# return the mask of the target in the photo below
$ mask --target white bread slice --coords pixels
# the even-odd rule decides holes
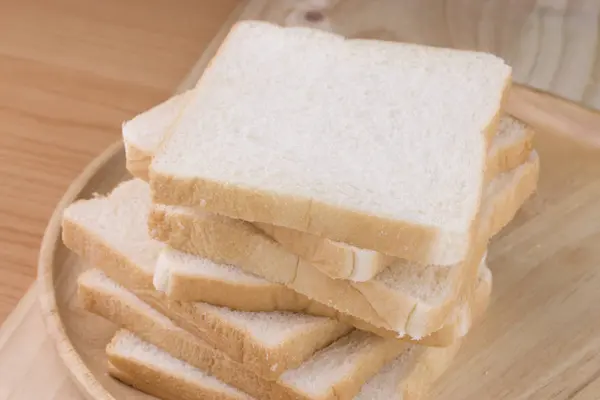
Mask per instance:
[[[363,331],[355,330],[323,349],[317,352],[297,368],[285,371],[272,385],[265,384],[263,379],[254,375],[253,380],[259,382],[259,388],[254,388],[248,375],[249,366],[242,364],[245,370],[239,372],[243,378],[230,376],[227,374],[237,374],[241,366],[233,369],[235,363],[194,336],[177,327],[166,317],[155,310],[97,270],[85,271],[79,280],[79,294],[80,300],[86,310],[101,316],[126,329],[177,357],[243,390],[260,398],[265,398],[262,392],[259,396],[257,391],[271,391],[275,397],[322,400],[336,400],[352,398],[364,383],[384,366],[410,347],[410,343],[405,343],[392,339],[386,339]],[[263,329],[268,329],[268,322],[264,322]]]
[[[154,285],[157,290],[168,294],[172,294],[171,299],[181,301],[198,301],[242,311],[264,312],[273,311],[285,311],[302,312],[317,305],[306,297],[280,284],[274,283],[252,274],[247,273],[235,266],[223,264],[217,264],[209,260],[168,248],[165,248],[160,254],[156,262],[156,268],[154,278]],[[169,269],[173,258],[179,263],[194,262],[194,267],[189,269],[188,280],[172,282],[176,285],[182,283],[175,288],[171,285]],[[330,316],[323,311],[311,315]]]
[[[208,374],[213,376],[224,382],[259,398],[272,399],[278,399],[295,398],[292,396],[286,396],[286,390],[275,382],[267,380],[255,373],[252,367],[233,360],[224,353],[183,329],[177,326],[169,319],[134,295],[106,277],[100,271],[92,270],[79,277],[78,295],[84,309],[102,317],[121,327],[134,333],[142,339],[166,351],[174,357],[186,362]]]
[[[144,181],[136,181],[145,189],[144,196],[132,196],[126,185],[118,186],[110,196],[79,201],[66,208],[63,218],[63,243],[91,265],[96,265],[112,278],[160,311],[168,315],[177,323],[215,347],[223,351],[236,361],[243,362],[257,373],[270,379],[276,378],[285,370],[296,367],[318,350],[328,345],[351,330],[350,326],[328,318],[288,312],[256,313],[236,311],[203,303],[182,303],[168,300],[165,295],[155,290],[152,282],[157,257],[165,245],[150,238],[146,228],[146,218],[150,205],[148,186]]]
[[[157,347],[140,339],[126,330],[120,330],[115,335],[106,350],[109,361],[109,373],[114,377],[140,390],[164,399],[190,399],[237,400],[253,400],[251,396],[180,360],[161,350]],[[135,369],[135,373],[127,374],[113,365],[124,363],[128,364],[128,369]],[[183,387],[184,393],[180,393]]]
[[[187,286],[200,302],[188,303],[170,301],[152,288],[152,273],[157,286],[164,288],[160,282],[169,278],[170,257],[159,263],[170,252],[160,255],[165,245],[150,238],[145,228],[146,216],[151,208],[149,188],[145,182],[135,179],[119,185],[108,197],[77,202],[66,210],[63,219],[63,242],[72,250],[93,265],[97,265],[113,279],[171,318],[181,326],[226,352],[235,359],[255,363],[259,373],[269,377],[277,376],[283,370],[299,363],[316,350],[349,331],[350,325],[387,337],[397,337],[397,332],[380,328],[307,298],[282,285],[269,284],[257,277],[236,272],[234,267],[215,264],[206,260],[193,263],[192,268],[178,269],[182,273],[173,280],[175,293],[186,293]],[[277,349],[269,348],[252,333],[252,323],[256,318],[266,319],[272,314],[285,327],[297,326],[298,331],[288,339],[287,345]],[[454,342],[459,332],[467,333],[468,313],[462,319],[450,319],[448,324],[422,340],[423,345],[446,346]],[[301,311],[312,315],[333,318],[345,323],[339,324],[324,318],[311,320],[293,313],[245,313],[214,306],[218,305],[256,311]],[[201,270],[202,279],[198,279],[198,269]],[[259,284],[255,290],[250,285]],[[253,310],[251,305],[261,305]],[[463,308],[469,306],[466,300]],[[232,277],[229,281],[224,276]]]
[[[298,255],[318,268],[329,277],[336,279],[346,279],[358,282],[363,282],[371,280],[379,273],[394,263],[397,258],[379,252],[350,245],[296,230],[263,223],[253,223],[257,227],[281,244],[291,252]],[[504,116],[500,121],[498,132],[495,136],[488,154],[488,158],[486,174],[487,181],[493,181],[498,175],[516,168],[527,161],[532,151],[533,130],[514,118]],[[436,264],[435,257],[418,263],[422,265]]]
[[[398,337],[396,332],[376,327],[352,316],[338,312],[334,309],[314,301],[310,301],[307,297],[295,292],[284,285],[270,282],[231,265],[216,264],[209,260],[166,247],[157,260],[154,284],[157,289],[164,292],[172,299],[186,302],[189,297],[199,301],[246,311],[273,311],[280,310],[302,312],[307,314],[334,318],[360,329],[371,332],[383,337]],[[466,300],[441,329],[419,340],[419,344],[430,346],[448,346],[468,332],[471,320],[470,305]],[[176,279],[171,279],[171,269],[175,265],[181,273],[173,275]],[[185,279],[177,279],[184,275]],[[407,337],[403,340],[411,340]]]
[[[254,374],[247,366],[236,362],[188,332],[174,325],[169,319],[111,280],[98,270],[92,270],[84,273],[79,280],[79,296],[84,308],[134,333],[142,339],[160,348],[175,357],[192,365],[213,376],[260,399],[286,400],[295,399],[339,400],[352,398],[363,384],[389,361],[415,347],[410,344],[403,345],[399,341],[382,339],[357,330],[317,353],[299,368],[285,372],[277,382],[269,381]],[[491,272],[484,266],[480,271],[480,283],[477,288],[473,312],[476,319],[485,312],[491,291]]]
[[[396,258],[371,250],[365,249],[295,230],[268,224],[256,223],[255,225],[272,237],[286,248],[314,265],[330,277],[337,279],[347,279],[355,281],[367,281],[394,262]],[[168,128],[173,125],[177,115],[191,95],[189,91],[171,98],[167,101],[137,116],[123,125],[123,140],[125,145],[128,170],[137,178],[148,180],[148,169],[153,156],[166,136]],[[498,131],[493,140],[487,156],[486,178],[488,182],[501,173],[509,171],[526,161],[532,149],[533,130],[511,116],[505,116],[500,119]],[[430,259],[428,263],[434,263]]]
[[[464,261],[470,247],[470,234],[480,206],[489,145],[496,130],[502,104],[511,80],[511,69],[502,59],[490,54],[381,41],[346,39],[338,35],[305,28],[286,28],[262,22],[244,21],[234,27],[196,86],[185,110],[152,162],[149,174],[155,203],[199,207],[234,218],[283,226],[414,261],[434,260],[442,266]]]
[[[215,400],[235,400],[249,398],[232,387],[223,383],[216,384],[214,378],[208,376],[198,369],[175,358],[157,347],[145,342],[129,332],[122,330],[117,332],[107,348],[107,353],[109,360],[109,374],[124,383],[163,400],[203,400],[207,398]],[[423,397],[431,385],[450,365],[459,347],[459,343],[449,348],[419,348],[415,346],[386,366],[363,386],[354,399],[359,400],[389,400],[394,399],[417,400]]]
[[[332,279],[308,263],[299,260],[268,236],[249,223],[214,214],[204,213],[192,208],[165,206],[156,206],[149,218],[151,233],[155,238],[168,244],[175,249],[208,258],[216,262],[232,264],[271,281],[281,283],[318,302],[334,308],[341,313],[353,316],[375,326],[417,339],[428,335],[441,328],[464,292],[463,287],[473,285],[476,268],[484,254],[488,239],[508,223],[523,203],[536,189],[539,167],[539,160],[536,153],[532,153],[530,160],[513,171],[501,175],[489,185],[481,218],[479,236],[470,260],[451,267],[429,266],[425,267],[416,263],[400,260],[370,281],[364,282],[353,282]],[[168,266],[170,285],[178,285],[175,281],[188,279],[190,275],[189,266],[174,263]]]

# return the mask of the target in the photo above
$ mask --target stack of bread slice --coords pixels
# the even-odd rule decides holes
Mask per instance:
[[[126,383],[163,399],[294,399],[321,400],[419,398],[450,363],[474,320],[483,315],[490,296],[492,276],[485,262],[488,243],[512,218],[536,188],[540,163],[532,146],[532,129],[503,113],[502,106],[511,82],[511,69],[501,60],[488,54],[366,40],[348,40],[336,35],[305,28],[286,28],[249,20],[234,27],[194,89],[174,97],[124,123],[122,132],[131,179],[120,184],[108,195],[75,202],[63,214],[63,242],[91,266],[79,279],[79,293],[84,308],[117,324],[121,328],[107,348],[109,374]]]

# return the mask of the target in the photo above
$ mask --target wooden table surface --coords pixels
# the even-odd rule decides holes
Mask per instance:
[[[0,0],[0,203],[0,324],[4,321],[34,280],[40,241],[49,216],[66,188],[88,162],[118,138],[120,123],[168,97],[192,68],[210,41],[238,4],[239,0],[58,0]],[[505,57],[515,68],[516,80],[560,95],[593,108],[600,108],[600,62],[598,48],[600,1],[596,0],[446,0],[427,2],[416,0],[273,0],[269,6],[263,0],[251,0],[265,7],[254,11],[263,19],[305,24],[303,10],[289,11],[309,3],[330,3],[320,24],[329,24],[348,36],[379,37],[493,51]],[[48,399],[79,399],[53,350],[53,343],[44,335],[36,335],[34,343],[23,333],[44,331],[34,292],[30,291],[0,330],[0,355],[12,362],[10,371],[0,369],[0,400],[34,399],[29,373],[40,377],[39,384],[47,386]],[[571,398],[596,400],[600,381],[594,380]],[[575,135],[600,145],[598,130],[582,124]],[[540,116],[552,128],[553,114]],[[511,112],[534,103],[529,100]]]
[[[57,202],[69,184],[90,161],[118,138],[120,124],[125,120],[167,98],[186,75],[237,4],[238,0],[0,0],[0,187],[0,324],[4,320],[34,280],[40,241],[49,217]]]

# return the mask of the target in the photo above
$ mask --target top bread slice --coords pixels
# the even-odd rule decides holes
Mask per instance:
[[[254,223],[257,227],[277,241],[290,251],[310,262],[331,278],[338,279],[347,279],[360,282],[369,280],[393,263],[397,259],[379,252],[350,245],[296,230],[263,223]],[[167,135],[168,128],[173,125],[177,115],[182,110],[187,99],[191,96],[191,91],[176,96],[137,116],[123,125],[123,138],[125,146],[127,167],[132,175],[141,179],[148,180],[148,169],[154,155]],[[521,122],[509,116],[505,116],[500,119],[499,127],[488,152],[486,172],[486,181],[491,181],[495,176],[515,168],[526,161],[532,149],[533,130]],[[433,258],[422,265],[435,264],[435,259]]]
[[[469,250],[472,227],[479,210],[485,177],[487,152],[496,130],[504,98],[511,81],[511,68],[495,55],[399,43],[365,40],[348,40],[335,34],[304,28],[285,28],[263,22],[247,21],[235,25],[191,94],[191,98],[153,160],[149,175],[155,203],[202,207],[208,211],[243,220],[283,226],[417,262],[434,258],[439,265],[450,265],[464,260]]]
[[[181,303],[167,300],[163,294],[155,290],[153,283],[156,261],[164,245],[150,238],[147,229],[147,214],[150,207],[149,191],[146,182],[134,180],[145,189],[144,196],[132,196],[131,185],[119,185],[109,196],[77,201],[65,210],[63,218],[63,241],[65,245],[92,265],[102,269],[108,276],[131,291],[153,307],[175,319],[177,323],[191,329],[204,340],[227,354],[233,359],[246,364],[258,374],[270,379],[277,377],[285,370],[298,366],[314,353],[350,331],[350,326],[328,318],[289,312],[258,313],[237,311],[204,303]]]

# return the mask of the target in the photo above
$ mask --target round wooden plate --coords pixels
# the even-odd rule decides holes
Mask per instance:
[[[107,375],[107,361],[104,350],[116,330],[114,325],[79,308],[77,301],[77,279],[79,274],[88,267],[63,245],[61,239],[61,223],[63,210],[75,200],[109,192],[118,183],[129,176],[125,168],[125,155],[122,143],[119,141],[106,150],[92,162],[88,166],[70,186],[56,208],[45,232],[41,247],[38,271],[38,286],[42,310],[48,332],[55,342],[60,356],[72,375],[76,383],[87,398],[97,400],[130,399],[153,399],[153,397],[143,394],[117,382]]]
[[[600,233],[600,149],[580,144],[563,136],[538,132],[535,145],[542,161],[541,179],[538,193],[523,208],[515,220],[495,239],[490,248],[488,262],[494,274],[494,289],[491,305],[484,321],[470,333],[452,369],[437,386],[433,398],[455,399],[497,397],[513,398],[530,390],[553,391],[576,387],[589,378],[584,374],[568,374],[577,369],[578,361],[572,355],[582,353],[581,363],[589,359],[582,351],[586,349],[596,349],[600,343],[600,327],[597,323],[600,300],[600,249],[597,245]],[[109,192],[119,182],[127,177],[124,152],[121,143],[116,143],[90,164],[68,190],[55,211],[45,234],[40,255],[38,280],[43,311],[49,333],[56,343],[60,356],[83,392],[89,399],[144,399],[151,398],[115,381],[107,375],[107,363],[104,350],[116,329],[113,325],[80,309],[77,303],[77,276],[88,267],[67,249],[61,242],[61,221],[63,209],[75,200]],[[486,378],[473,383],[473,376]],[[541,395],[535,398],[549,398]]]
[[[437,386],[431,398],[457,399],[472,398],[549,398],[558,393],[570,393],[592,382],[597,369],[588,366],[600,363],[600,325],[596,322],[600,311],[600,246],[600,135],[600,114],[577,105],[515,84],[505,111],[537,128],[536,148],[540,155],[542,167],[538,194],[528,202],[508,228],[495,238],[488,255],[488,262],[494,274],[494,287],[491,305],[484,321],[470,333],[452,369]],[[77,278],[88,266],[68,251],[61,241],[61,221],[64,208],[75,200],[109,192],[119,182],[127,177],[123,147],[120,142],[114,144],[90,164],[68,189],[55,211],[45,233],[40,254],[38,278],[41,305],[49,334],[55,341],[60,356],[83,393],[90,399],[146,399],[151,398],[115,381],[107,375],[107,363],[104,349],[117,328],[102,319],[83,311],[77,304]],[[224,28],[179,89],[191,88],[228,29]],[[283,18],[277,11],[267,18],[263,0],[255,0],[244,10],[247,19],[265,13],[260,19]],[[393,27],[411,26],[392,19]],[[365,20],[361,12],[358,19],[346,18],[356,23]],[[506,25],[511,33],[519,31]],[[239,17],[233,14],[230,24]]]

